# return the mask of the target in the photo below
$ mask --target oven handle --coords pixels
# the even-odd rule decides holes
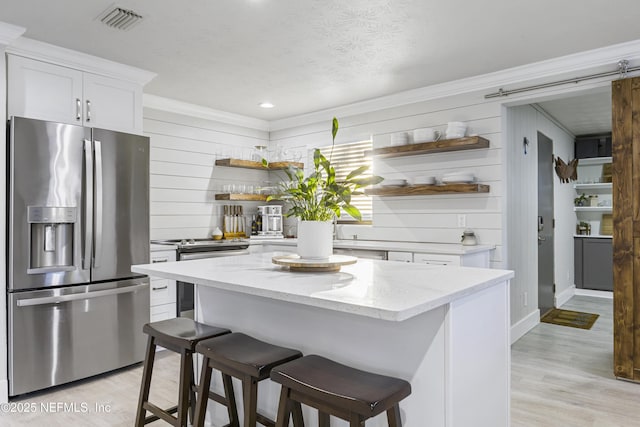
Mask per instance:
[[[182,261],[199,259],[210,258],[215,258],[227,256],[236,256],[249,254],[249,250],[245,249],[240,250],[236,249],[237,250],[221,250],[201,252],[183,253],[179,253],[179,260]]]

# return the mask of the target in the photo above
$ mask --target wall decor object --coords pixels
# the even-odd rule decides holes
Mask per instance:
[[[571,181],[577,181],[577,172],[578,158],[571,160],[567,165],[559,156],[554,159],[555,165],[555,170],[562,183],[568,183]]]

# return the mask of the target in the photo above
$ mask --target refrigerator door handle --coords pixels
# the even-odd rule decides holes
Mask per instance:
[[[104,290],[82,293],[78,293],[67,295],[46,297],[18,299],[15,304],[19,307],[22,307],[61,303],[65,302],[90,299],[127,293],[133,293],[148,287],[148,283],[141,284]]]
[[[103,166],[102,159],[101,142],[97,140],[94,141],[95,163],[95,225],[94,254],[93,267],[95,268],[99,267],[102,258],[103,246],[103,241],[102,237],[103,231]]]
[[[84,139],[84,146],[85,174],[84,209],[85,216],[84,219],[84,224],[83,261],[82,259],[83,269],[87,270],[91,268],[92,247],[93,235],[93,165],[92,144],[90,140]]]

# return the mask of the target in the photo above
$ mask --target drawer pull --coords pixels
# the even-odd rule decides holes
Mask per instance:
[[[151,289],[155,291],[159,290],[163,290],[168,288],[168,285],[164,285],[166,286],[158,287],[154,287]]]
[[[168,259],[166,258],[164,259],[156,259],[152,260],[152,263],[161,263],[168,262]]]

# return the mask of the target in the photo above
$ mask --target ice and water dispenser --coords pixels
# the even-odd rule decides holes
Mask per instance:
[[[67,271],[74,270],[73,248],[75,224],[77,219],[77,207],[40,207],[28,206],[27,216],[29,229],[30,256],[28,274],[36,274],[59,271]]]

